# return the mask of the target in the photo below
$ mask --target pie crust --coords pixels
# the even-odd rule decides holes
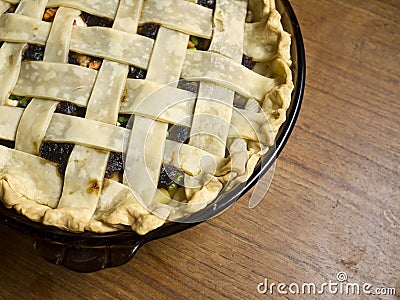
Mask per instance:
[[[291,36],[284,31],[274,0],[216,0],[215,10],[205,7],[193,1],[171,0],[0,0],[0,108],[0,140],[13,143],[13,147],[0,146],[0,198],[6,207],[14,209],[32,220],[73,232],[91,231],[101,233],[130,229],[143,235],[165,223],[201,209],[213,201],[222,190],[231,188],[249,178],[260,158],[273,143],[280,127],[285,120],[293,89],[290,53]],[[64,174],[60,174],[59,165],[40,156],[42,143],[66,143],[74,144]],[[184,186],[171,193],[158,187],[162,165],[172,166],[183,173]],[[104,178],[111,152],[124,153],[125,160],[123,178]],[[97,70],[68,63],[70,52],[101,59],[101,67]],[[113,21],[111,27],[77,25],[82,12]],[[190,129],[190,139],[184,143],[167,138],[171,126],[183,126]],[[67,102],[85,110],[85,117],[56,113],[59,102]],[[43,61],[22,59],[28,44],[44,47]],[[155,22],[159,28],[155,40],[138,33],[140,27]],[[178,87],[181,79],[199,82],[198,91],[194,92]],[[211,40],[207,50],[188,49],[189,41]],[[144,79],[127,78],[131,66],[147,71]],[[119,115],[134,116],[131,127],[125,128],[118,125]],[[16,107],[10,95],[32,99],[26,107]],[[42,20],[48,8],[57,8],[53,21]],[[241,64],[243,55],[250,57],[255,64],[251,70]]]

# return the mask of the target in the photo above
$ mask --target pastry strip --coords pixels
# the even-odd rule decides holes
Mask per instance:
[[[40,149],[41,143],[45,135],[48,126],[52,118],[52,116],[57,106],[58,102],[41,100],[37,99],[33,99],[25,110],[21,118],[19,126],[17,131],[16,138],[15,149],[31,154],[38,155]]]
[[[14,107],[0,106],[0,139],[14,141],[17,131],[18,126],[24,110],[23,108]]]
[[[19,43],[31,43],[41,45],[45,45],[51,28],[51,23],[18,14],[11,13],[9,14],[4,14],[0,16],[0,39],[5,41]]]
[[[112,136],[118,132],[117,135],[122,135],[125,129],[119,128],[113,130],[108,125],[66,115],[54,114],[49,127],[46,133],[45,140],[57,142],[78,141],[82,138],[81,144],[85,145],[89,145],[103,149],[120,152],[122,143],[113,142],[112,145],[108,142],[98,141],[94,135],[86,138],[79,137],[78,129],[85,127],[93,128],[89,131],[93,132],[98,127],[102,132],[103,128],[108,128],[109,133],[105,136]],[[228,137],[240,137],[249,140],[265,143],[268,140],[260,140],[261,135],[256,133],[255,129],[266,122],[266,116],[262,113],[253,113],[238,109],[234,109],[231,123],[231,127]],[[18,126],[24,109],[4,106],[0,106],[0,139],[14,141]],[[138,111],[134,110],[134,113],[139,115],[143,114],[148,118],[156,120],[162,120],[162,114],[156,119],[157,114],[153,113],[150,107],[148,112],[139,107]],[[180,104],[170,107],[171,117],[167,121],[168,123],[177,124],[180,119],[172,117],[176,114],[175,107],[180,111]],[[72,130],[68,139],[61,132],[67,130],[68,126],[62,124],[65,122],[73,123],[72,127],[77,129]],[[188,111],[194,108],[194,99],[187,102],[189,107]],[[184,120],[191,124],[191,116],[189,115]],[[60,130],[55,127],[62,126]],[[126,110],[122,113],[128,113]]]
[[[163,158],[164,145],[168,128],[168,123],[163,123],[136,116],[131,135],[129,140],[125,166],[124,180],[125,184],[132,183],[136,185],[130,187],[135,191],[142,202],[148,207],[151,205],[156,191]],[[185,56],[189,36],[163,27],[160,27],[158,34],[150,61],[146,79],[162,84],[169,84],[174,87],[177,86]]]
[[[186,50],[189,37],[188,35],[162,27],[161,27],[158,33],[149,65],[149,69],[147,73],[146,79],[151,80],[160,84],[167,84],[170,86],[176,87],[178,83],[185,59],[186,55]]]
[[[49,62],[67,63],[70,46],[71,38],[71,33],[73,26],[73,20],[80,15],[81,11],[69,8],[60,7],[57,11],[52,24],[51,31],[48,38],[44,54],[44,61]]]
[[[133,127],[131,137],[128,143],[125,165],[124,176],[124,184],[130,187],[138,196],[140,201],[148,208],[151,204],[157,187],[162,161],[168,123],[162,123],[136,115]]]
[[[104,17],[111,19],[114,19],[120,0],[106,0],[108,1],[102,0],[49,0],[46,7],[58,7],[62,6],[84,11],[97,16]]]
[[[235,0],[231,1],[225,0],[218,0],[214,14],[214,32],[209,51],[218,53],[228,57],[237,62],[241,62],[243,53],[243,45],[244,27],[247,10],[247,0]]]
[[[9,43],[5,42],[1,47],[0,52],[0,68],[5,72],[0,73],[0,105],[5,105],[6,101],[10,95],[17,81],[21,64],[21,59],[23,51],[25,44],[19,44]]]
[[[268,78],[253,72],[240,64],[219,54],[215,53],[199,51],[188,51],[186,60],[182,72],[182,77],[188,79],[196,79],[213,82],[217,84],[233,90],[241,94],[250,98],[254,98],[259,101],[263,101],[266,93],[271,90],[276,86],[280,84],[281,78]]]
[[[53,114],[59,102],[37,99],[33,99],[26,108],[20,121],[16,136],[15,149],[33,154],[38,155],[40,147]],[[44,61],[49,61],[66,63],[68,58],[70,34],[74,18],[80,14],[80,12],[69,8],[60,8],[57,12],[44,54]],[[43,80],[52,73],[43,74]],[[48,90],[52,87],[48,85]],[[53,76],[57,77],[56,72]]]
[[[203,58],[209,56],[211,61],[202,61],[202,69],[206,71],[203,77],[212,77],[225,79],[224,77],[232,78],[238,75],[231,72],[229,67],[236,66],[239,70],[243,51],[243,35],[245,19],[247,11],[247,6],[245,2],[240,0],[234,1],[221,0],[216,2],[216,6],[213,20],[214,24],[214,32],[210,47],[209,52],[193,51],[188,52],[188,57],[187,61],[194,57],[186,66],[189,67],[183,69],[182,77],[186,77],[189,71],[189,77],[196,77],[189,68],[198,68],[199,65],[197,53],[204,53]],[[234,92],[224,86],[217,85],[212,82],[201,82],[200,86],[191,129],[189,145],[202,149],[217,156],[224,157],[226,152],[226,141],[228,137],[232,115]],[[196,177],[185,176],[186,189],[185,190],[186,194],[189,198],[193,197],[192,201],[197,201],[194,193],[199,190],[190,187],[199,187],[203,186],[204,175],[214,175],[217,169],[211,164],[202,169],[202,174]],[[213,199],[202,199],[204,206]]]
[[[146,70],[153,45],[153,40],[149,38],[134,34],[117,30],[113,28],[93,27],[73,27],[72,36],[70,49],[75,52],[97,57],[101,57],[128,65],[130,64]]]
[[[99,121],[110,124],[115,125],[117,122],[120,105],[120,100],[122,97],[126,83],[129,67],[112,61],[104,61],[101,67],[90,98],[87,108],[86,118]]]
[[[22,64],[20,75],[13,91],[14,95],[42,98],[61,101],[67,101],[82,106],[86,106],[94,83],[97,75],[97,71],[73,65],[53,63],[29,61],[24,61]]]
[[[206,38],[211,38],[212,34],[212,10],[190,2],[182,0],[171,0],[167,1],[151,0],[146,0],[144,4],[142,15],[140,20],[140,24],[149,23],[157,23],[168,28],[191,35]]]
[[[234,92],[225,88],[211,83],[201,82],[192,125],[191,132],[190,145],[204,150],[217,156],[225,157],[225,145],[231,122]],[[214,17],[214,22],[215,26],[213,38],[210,47],[210,51],[217,52],[230,58],[223,57],[225,61],[241,61],[243,50],[243,38],[244,24],[247,11],[247,5],[245,1],[232,1],[222,0],[217,2]],[[192,58],[192,53],[196,53],[200,51],[190,51],[187,56]],[[225,68],[221,68],[220,73],[227,73],[231,76]],[[202,62],[203,66],[208,69],[210,68],[206,62]],[[211,54],[216,57],[220,57],[215,54]],[[231,41],[226,44],[227,40]],[[191,61],[190,65],[193,67]]]
[[[234,92],[211,83],[205,83],[201,82],[192,123],[190,135],[190,140],[189,144],[194,147],[202,149],[214,155],[221,157],[225,157],[225,143],[228,136],[231,121]]]
[[[145,80],[140,80],[128,79],[126,95],[122,103],[120,112],[126,114],[134,114],[168,123],[190,126],[192,121],[192,117],[196,95],[194,93],[166,85],[161,85],[147,79]]]
[[[38,0],[34,1],[26,0],[22,0],[18,2],[20,3],[19,4],[15,11],[16,14],[20,14],[26,16],[37,19],[42,19],[44,10],[45,10],[45,6],[47,2],[47,0]]]
[[[118,9],[113,26],[113,28],[119,30],[123,30],[130,33],[136,33],[138,28],[139,20],[142,10],[144,0],[136,0],[134,1],[120,1]]]
[[[84,145],[93,148],[117,152],[123,152],[123,143],[124,137],[127,133],[127,129],[113,125],[93,120],[59,114],[54,114],[46,133],[44,140],[47,141],[63,143],[70,143]],[[101,138],[97,135],[101,132]],[[85,131],[81,130],[85,127]]]

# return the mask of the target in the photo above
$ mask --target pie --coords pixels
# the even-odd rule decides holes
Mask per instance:
[[[265,152],[274,142],[277,132],[285,120],[293,89],[290,50],[291,37],[284,30],[274,0],[66,0],[0,0],[0,199],[7,208],[12,208],[34,221],[74,232],[90,231],[100,233],[130,229],[142,235],[172,220],[177,220],[209,205],[220,193],[246,181]]]

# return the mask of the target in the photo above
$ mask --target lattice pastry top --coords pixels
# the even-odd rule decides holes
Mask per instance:
[[[7,207],[15,209],[32,220],[76,232],[88,231],[105,232],[129,229],[144,234],[164,224],[167,218],[173,219],[205,207],[225,188],[229,188],[248,179],[259,159],[273,142],[280,125],[284,122],[293,87],[290,65],[290,35],[283,30],[274,0],[219,0],[213,1],[155,0],[0,0],[0,198]]]

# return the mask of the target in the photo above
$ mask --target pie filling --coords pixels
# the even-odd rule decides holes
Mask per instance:
[[[246,181],[251,175],[260,158],[273,143],[280,126],[284,122],[293,89],[290,55],[290,35],[284,31],[274,0],[164,0],[115,0],[111,1],[67,0],[0,0],[0,127],[0,198],[6,207],[13,208],[32,220],[73,232],[91,231],[100,233],[131,229],[143,235],[171,220],[186,216],[207,206],[222,192]]]

